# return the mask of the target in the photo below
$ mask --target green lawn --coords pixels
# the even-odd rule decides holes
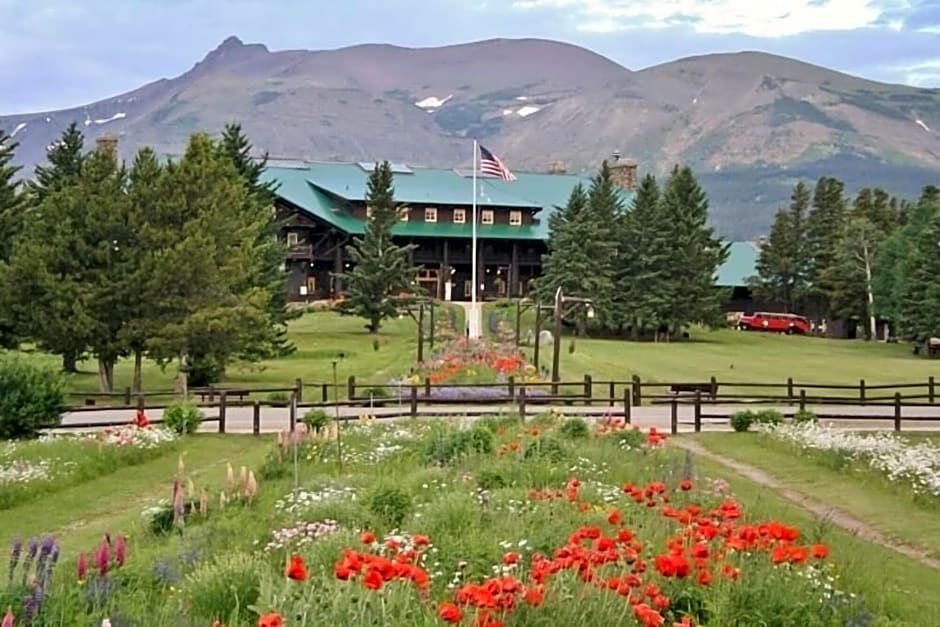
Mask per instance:
[[[818,462],[810,457],[794,454],[793,449],[784,443],[775,442],[766,436],[749,433],[722,434],[710,433],[689,436],[713,452],[758,468],[774,478],[783,486],[844,511],[865,522],[886,536],[907,545],[921,549],[930,557],[940,559],[940,504],[915,500],[910,490],[903,486],[893,485],[876,473],[863,469],[856,471],[841,471]]]
[[[798,383],[858,384],[860,378],[870,384],[925,383],[930,374],[940,379],[940,363],[913,356],[906,345],[784,336],[726,330],[700,331],[693,333],[693,340],[668,344],[639,343],[616,340],[575,340],[574,353],[570,352],[570,338],[564,338],[560,363],[564,381],[581,380],[588,373],[596,380],[628,380],[635,373],[645,381],[707,380],[714,375],[720,383],[737,381],[785,384],[788,376]],[[231,366],[225,384],[230,386],[287,387],[298,377],[311,384],[332,381],[331,363],[341,351],[346,355],[337,368],[340,383],[353,374],[362,382],[382,384],[392,378],[408,374],[416,358],[416,325],[410,317],[387,322],[378,336],[369,336],[360,320],[323,311],[308,313],[290,324],[289,335],[299,350],[286,358],[249,366]],[[144,390],[168,391],[174,389],[172,368],[163,373],[155,364],[147,363],[144,372]],[[73,389],[85,392],[97,391],[96,364],[88,360],[80,365],[81,373],[73,378]],[[116,390],[122,390],[131,383],[132,363],[125,359],[115,368]],[[551,366],[551,346],[542,348],[541,366]],[[35,359],[57,365],[57,358],[36,354]],[[484,328],[488,313],[495,305],[488,304],[484,313]],[[523,347],[527,358],[532,359],[532,347]],[[514,308],[501,310],[514,320]],[[736,391],[724,384],[723,391]],[[779,389],[772,392],[782,395],[786,390]],[[459,315],[458,330],[463,328]],[[524,317],[531,322],[531,312]]]

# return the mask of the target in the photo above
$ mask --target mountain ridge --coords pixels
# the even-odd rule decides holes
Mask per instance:
[[[753,51],[699,55],[635,70],[574,44],[538,38],[514,39],[497,38],[433,47],[413,48],[388,44],[359,44],[331,50],[276,50],[231,35],[179,76],[159,79],[127,92],[70,109],[0,117],[0,126],[22,144],[16,160],[28,167],[44,159],[45,149],[72,120],[83,126],[89,142],[104,131],[120,137],[122,157],[129,158],[137,146],[147,144],[164,153],[179,153],[193,130],[219,131],[226,121],[240,120],[258,150],[280,158],[356,161],[385,159],[438,167],[466,167],[471,160],[470,138],[482,140],[511,167],[539,171],[560,160],[573,172],[589,172],[615,150],[638,160],[642,170],[661,174],[678,161],[692,164],[712,198],[714,223],[724,232],[737,237],[753,236],[765,230],[777,205],[786,202],[796,174],[812,178],[825,174],[845,179],[849,187],[883,185],[895,194],[912,195],[923,185],[940,179],[940,90],[884,84],[777,55]]]

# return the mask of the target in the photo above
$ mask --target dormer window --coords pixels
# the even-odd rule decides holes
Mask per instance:
[[[429,207],[425,209],[424,214],[424,218],[425,222],[432,223],[436,223],[438,219],[438,212],[437,208]]]
[[[296,232],[288,232],[286,236],[287,245],[292,247],[299,245],[299,234]]]
[[[494,222],[494,211],[488,209],[482,211],[481,216],[481,223],[485,225],[492,225]]]
[[[456,224],[466,224],[466,209],[454,209],[453,216],[453,222]]]
[[[522,211],[514,210],[510,211],[509,218],[509,224],[512,226],[522,226]]]

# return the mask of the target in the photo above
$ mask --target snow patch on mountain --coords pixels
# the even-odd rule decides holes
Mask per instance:
[[[24,123],[19,123],[13,130],[10,135],[10,139],[16,136],[19,132],[23,130],[27,127],[27,123],[23,122]]]
[[[928,127],[926,123],[919,119],[915,119],[915,123],[919,126],[925,131],[929,133],[933,131]]]
[[[415,105],[420,108],[428,110],[440,108],[453,97],[453,95],[449,95],[442,99],[434,96],[428,97],[415,103]]]
[[[104,124],[121,119],[126,118],[126,113],[122,112],[119,112],[108,118],[101,119],[97,119],[93,120],[87,117],[83,125],[88,126],[92,124],[100,125]]]
[[[516,111],[517,115],[522,117],[526,117],[540,111],[539,107],[529,105],[529,106],[522,107]]]

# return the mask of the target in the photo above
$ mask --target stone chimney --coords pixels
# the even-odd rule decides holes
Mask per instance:
[[[619,151],[615,151],[608,163],[614,179],[622,188],[630,190],[635,190],[637,185],[637,171],[638,165],[635,160],[627,158],[622,158]]]
[[[550,174],[564,174],[568,171],[564,161],[554,161],[549,165],[548,172]]]
[[[112,158],[117,159],[118,140],[115,136],[108,134],[103,134],[96,139],[96,147],[98,151],[110,155]]]

